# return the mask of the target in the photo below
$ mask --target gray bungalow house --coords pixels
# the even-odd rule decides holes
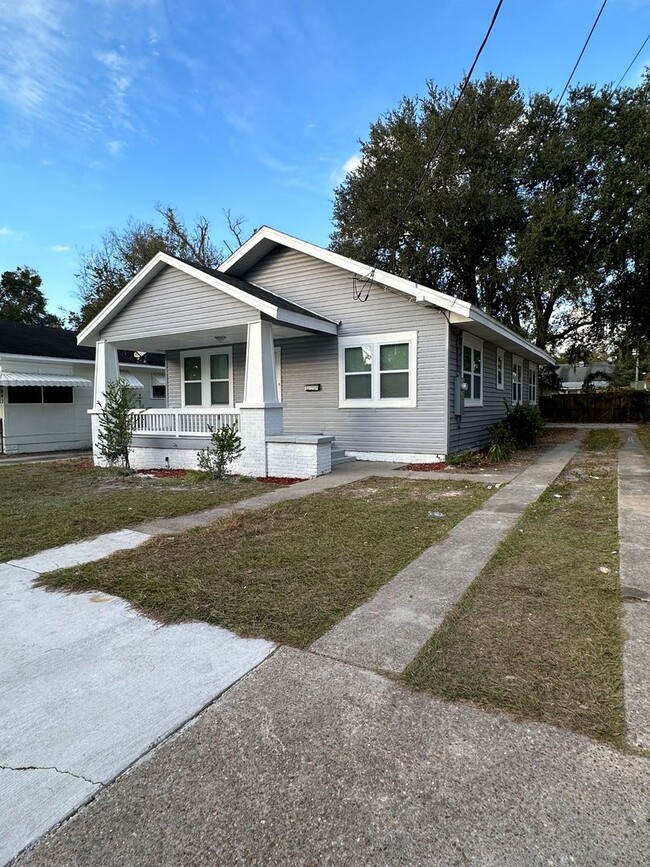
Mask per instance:
[[[329,472],[333,460],[348,457],[369,460],[435,462],[452,453],[479,447],[489,441],[488,427],[504,415],[506,403],[538,403],[538,365],[554,363],[552,357],[468,303],[263,226],[215,271],[195,266],[163,253],[156,255],[78,336],[80,345],[96,348],[94,431],[98,430],[96,408],[108,381],[117,377],[118,351],[128,349],[166,354],[166,406],[137,412],[132,463],[138,467],[195,467],[197,450],[207,445],[210,428],[237,421],[245,450],[234,469],[254,475],[305,477]]]

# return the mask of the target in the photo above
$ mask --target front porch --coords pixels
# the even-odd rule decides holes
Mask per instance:
[[[197,469],[197,453],[210,444],[211,433],[227,425],[236,425],[245,451],[230,467],[230,472],[258,477],[274,476],[296,478],[308,478],[331,472],[333,436],[324,436],[321,431],[301,433],[284,431],[283,404],[279,399],[280,377],[279,369],[280,357],[275,345],[276,336],[287,337],[288,327],[261,317],[235,329],[220,327],[219,332],[233,331],[233,343],[217,340],[218,346],[205,346],[205,335],[179,334],[154,338],[158,351],[164,349],[167,359],[167,408],[132,409],[133,441],[130,462],[135,469],[161,468],[178,469]],[[95,403],[92,412],[94,461],[100,465],[103,460],[97,448],[99,425],[98,410],[109,382],[117,378],[116,356],[126,341],[98,340],[96,346]],[[152,348],[152,338],[138,338],[146,349]]]
[[[135,469],[163,468],[174,469],[197,469],[197,452],[209,444],[211,432],[227,425],[236,425],[241,432],[241,409],[236,409],[225,413],[193,408],[160,410],[156,409],[133,410],[134,438],[130,461]],[[332,446],[334,437],[317,434],[281,434],[264,436],[263,454],[258,453],[249,457],[245,454],[231,465],[231,472],[288,478],[309,478],[331,472],[332,463]],[[242,444],[248,449],[246,440],[242,434]],[[265,471],[261,472],[260,457],[263,461]],[[250,469],[254,462],[256,469]]]

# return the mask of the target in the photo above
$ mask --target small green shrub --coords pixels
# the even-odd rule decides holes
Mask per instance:
[[[506,417],[503,421],[509,430],[514,448],[529,448],[535,445],[538,434],[545,428],[545,422],[537,406],[521,404],[511,407],[507,407]]]
[[[137,396],[123,378],[108,382],[107,390],[103,395],[104,401],[98,414],[99,428],[97,443],[98,450],[111,466],[117,466],[125,475],[130,472],[129,457],[135,423],[135,419],[131,412],[135,407],[137,400]]]
[[[228,465],[241,455],[245,449],[242,445],[236,424],[224,426],[215,431],[212,427],[208,425],[211,435],[211,445],[197,452],[197,464],[199,469],[210,477],[216,479],[224,479]]]
[[[503,462],[509,460],[512,456],[515,446],[510,428],[506,421],[502,420],[489,428],[491,436],[491,445],[488,451],[488,455],[491,460],[495,462]]]
[[[450,466],[471,465],[478,465],[481,461],[481,455],[470,450],[466,450],[457,454],[448,455],[446,461]]]

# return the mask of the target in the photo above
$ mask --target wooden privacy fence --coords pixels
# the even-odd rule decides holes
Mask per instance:
[[[577,422],[594,423],[601,422],[622,423],[650,421],[650,393],[643,391],[629,391],[613,392],[597,392],[560,394],[540,397],[540,410],[546,421],[563,422]]]

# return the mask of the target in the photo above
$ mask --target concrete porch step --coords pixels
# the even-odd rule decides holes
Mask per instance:
[[[355,461],[356,459],[352,457],[346,456],[343,448],[333,447],[331,454],[331,463],[332,467],[351,462]]]

